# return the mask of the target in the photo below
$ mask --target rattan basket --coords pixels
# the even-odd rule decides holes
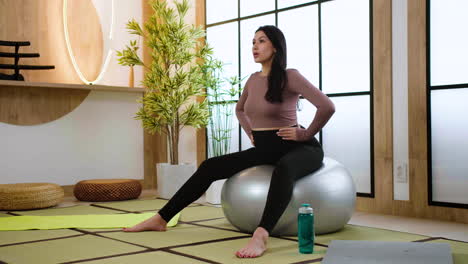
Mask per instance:
[[[62,187],[56,184],[48,183],[18,183],[14,184],[0,184],[0,210],[21,210],[45,208],[54,206],[61,202],[64,196],[64,191]]]
[[[106,201],[115,201],[135,199],[139,197],[141,193],[142,189],[141,184],[139,180],[131,179],[98,179],[94,180],[87,180],[81,181],[76,184],[74,188],[74,194],[77,199],[83,201],[97,202]]]

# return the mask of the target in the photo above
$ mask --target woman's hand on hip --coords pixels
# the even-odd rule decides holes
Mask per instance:
[[[254,141],[253,135],[251,134],[250,133],[249,137],[253,146],[255,146]]]
[[[289,128],[281,128],[277,133],[277,135],[281,137],[284,140],[303,141],[303,140],[305,129],[300,128],[296,127],[291,127]]]

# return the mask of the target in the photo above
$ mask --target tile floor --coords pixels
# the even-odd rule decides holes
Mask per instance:
[[[441,237],[468,242],[468,224],[459,223],[435,220],[414,218],[397,216],[376,214],[360,212],[355,212],[349,223],[356,225],[380,228],[417,234],[435,237]],[[79,204],[88,204],[90,203],[78,201],[75,197],[71,196],[72,197],[65,197],[64,201],[58,207],[64,207]],[[156,190],[144,190],[139,199],[152,199],[156,194]]]

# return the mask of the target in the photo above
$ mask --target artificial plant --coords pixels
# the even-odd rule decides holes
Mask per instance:
[[[130,45],[127,45],[125,49],[121,51],[116,51],[117,56],[119,57],[118,60],[119,64],[124,66],[128,66],[132,67],[136,65],[144,65],[142,61],[140,59],[137,53],[137,52],[139,48],[136,40],[132,40],[134,41],[130,41]]]
[[[208,136],[209,140],[208,145],[208,155],[211,157],[224,155],[229,153],[233,127],[234,110],[234,106],[236,102],[233,98],[238,95],[240,90],[239,85],[241,81],[236,75],[229,78],[223,78],[223,70],[224,64],[219,60],[215,59],[210,56],[207,59],[204,66],[204,74],[205,72],[204,85],[206,88],[210,115],[208,129]]]
[[[140,101],[142,105],[136,115],[136,119],[141,120],[144,128],[152,134],[156,133],[162,133],[166,135],[169,149],[169,163],[178,165],[178,148],[180,131],[186,126],[197,128],[207,126],[209,115],[208,104],[205,99],[195,100],[197,96],[205,97],[204,91],[205,61],[212,51],[202,40],[206,32],[201,28],[185,22],[184,19],[189,9],[189,5],[187,0],[180,2],[174,1],[175,8],[168,7],[166,1],[152,0],[149,3],[154,12],[144,24],[144,29],[133,19],[126,24],[130,33],[143,37],[145,45],[151,50],[151,65],[145,65],[146,71],[142,83],[146,90]],[[143,62],[134,51],[132,57],[134,62]]]

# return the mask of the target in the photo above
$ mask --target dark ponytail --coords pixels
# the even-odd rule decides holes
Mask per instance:
[[[281,102],[283,101],[282,94],[286,86],[288,81],[286,72],[287,60],[286,40],[283,34],[277,27],[271,25],[267,25],[258,28],[256,32],[263,31],[272,43],[275,49],[276,49],[276,53],[273,55],[273,59],[270,71],[268,77],[268,89],[264,99],[272,103]]]

